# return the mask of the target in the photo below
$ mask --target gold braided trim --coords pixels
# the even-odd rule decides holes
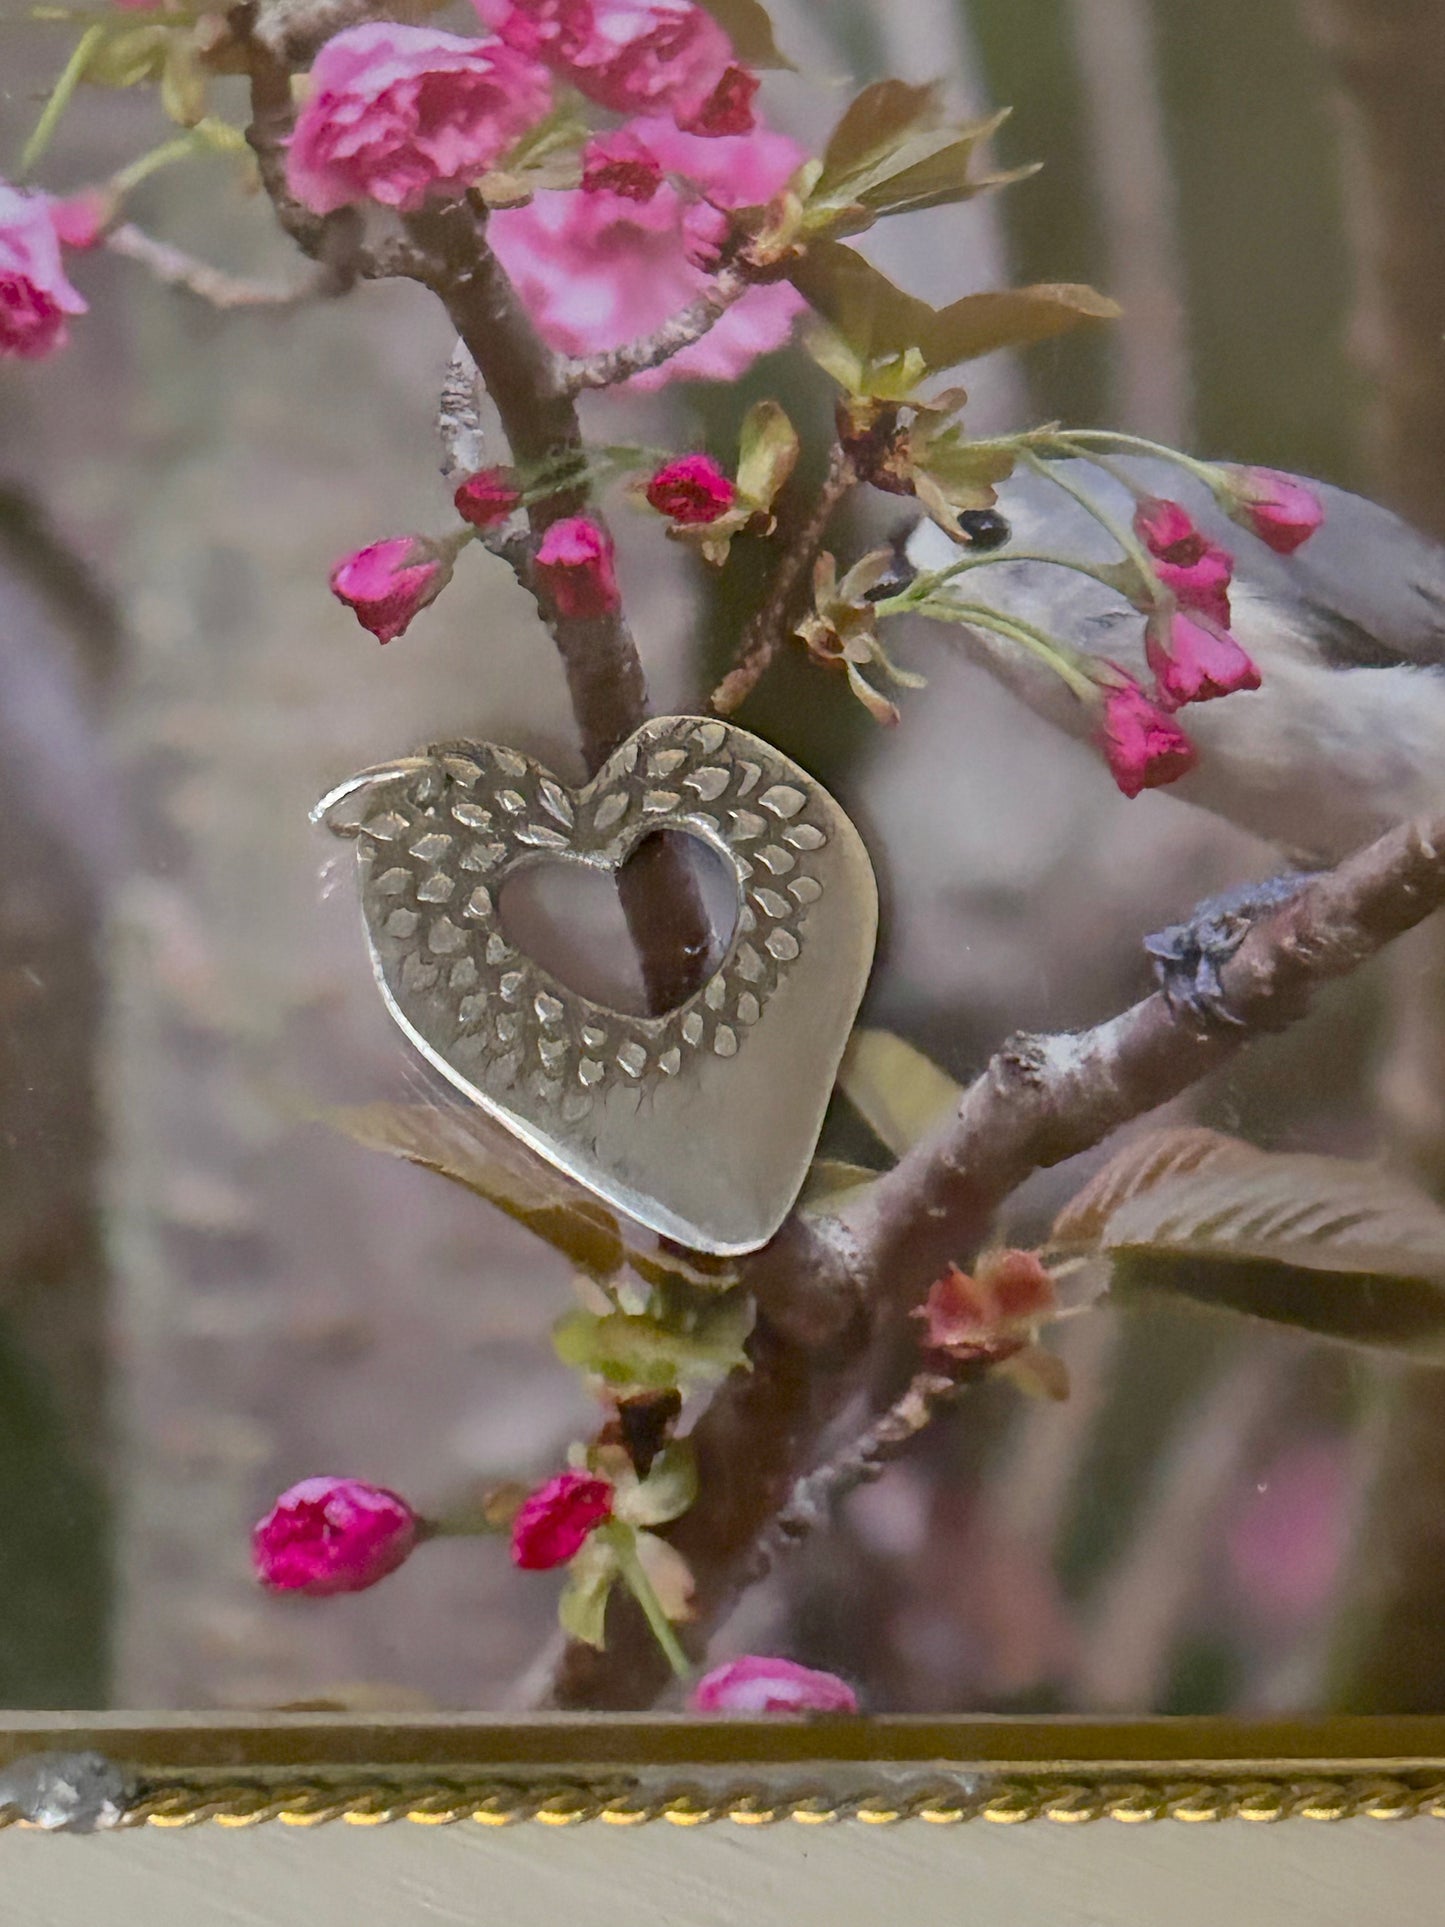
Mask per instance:
[[[690,1785],[670,1785],[653,1793],[577,1782],[425,1781],[381,1780],[341,1784],[314,1779],[222,1783],[178,1780],[143,1787],[118,1824],[180,1829],[204,1823],[243,1829],[275,1820],[288,1827],[312,1827],[339,1820],[357,1827],[403,1822],[435,1826],[464,1822],[497,1827],[528,1823],[564,1828],[594,1821],[623,1828],[661,1821],[680,1827],[728,1821],[737,1826],[820,1825],[844,1821],[886,1826],[913,1819],[947,1826],[977,1819],[1004,1826],[1042,1819],[1068,1826],[1107,1818],[1129,1824],[1166,1820],[1184,1822],[1376,1819],[1445,1818],[1445,1782],[1419,1786],[1400,1779],[1223,1780],[1063,1782],[989,1778],[882,1789],[838,1797],[808,1786],[782,1790],[759,1783],[740,1783],[715,1793]]]

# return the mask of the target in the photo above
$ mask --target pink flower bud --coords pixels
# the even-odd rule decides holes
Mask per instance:
[[[410,1506],[394,1492],[352,1479],[319,1477],[305,1480],[285,1491],[252,1532],[253,1566],[262,1584],[273,1590],[299,1592],[314,1597],[365,1590],[402,1565],[417,1543],[420,1522]]]
[[[1018,1339],[1058,1308],[1054,1281],[1036,1252],[1015,1248],[981,1253],[972,1276],[952,1265],[933,1285],[917,1315],[926,1321],[926,1345],[962,1358],[975,1355],[1003,1340]]]
[[[688,454],[666,463],[654,473],[645,491],[648,504],[677,524],[692,525],[711,523],[731,508],[736,500],[736,490],[732,481],[712,458],[704,454]]]
[[[1160,701],[1169,709],[1260,687],[1261,677],[1257,665],[1231,634],[1204,614],[1179,610],[1152,612],[1146,623],[1146,657],[1155,675]]]
[[[66,247],[79,251],[88,251],[100,245],[108,226],[115,217],[116,203],[111,196],[98,189],[87,189],[67,198],[52,198],[49,203],[50,218],[60,241]]]
[[[451,576],[451,563],[424,537],[407,536],[379,541],[345,557],[334,566],[328,579],[332,593],[354,611],[360,623],[384,644],[403,633],[420,610],[434,600]]]
[[[378,20],[343,29],[326,42],[313,65],[310,93],[298,117],[287,157],[287,182],[297,199],[318,214],[368,199],[406,212],[419,207],[434,188],[456,191],[473,183],[548,112],[552,95],[545,69],[511,47],[422,27]]]
[[[63,347],[68,339],[67,316],[84,313],[88,305],[65,276],[51,202],[42,194],[23,193],[0,180],[0,358],[43,359]]]
[[[760,84],[757,76],[737,65],[729,65],[710,95],[692,113],[678,112],[677,123],[683,131],[710,138],[742,134],[751,130],[755,123],[752,103]]]
[[[491,528],[505,522],[521,503],[522,495],[514,471],[505,467],[495,466],[478,471],[465,479],[454,492],[454,504],[462,520],[479,529]]]
[[[514,1564],[525,1570],[548,1570],[571,1561],[594,1529],[612,1516],[613,1488],[609,1481],[578,1470],[568,1470],[547,1481],[526,1499],[514,1517],[512,1529],[512,1556]]]
[[[1133,519],[1135,531],[1154,557],[1166,555],[1175,545],[1201,539],[1192,518],[1182,505],[1170,499],[1146,496],[1138,500]]]
[[[618,612],[621,604],[614,568],[614,545],[607,531],[587,517],[569,517],[552,524],[543,536],[536,555],[537,572],[559,614],[568,618],[593,619]]]
[[[1224,628],[1230,621],[1228,590],[1233,575],[1233,557],[1229,551],[1205,538],[1180,504],[1156,498],[1144,498],[1135,510],[1134,527],[1149,549],[1159,579],[1175,596],[1182,607],[1200,611]]]
[[[1132,678],[1126,678],[1106,691],[1104,700],[1101,745],[1117,786],[1126,797],[1136,797],[1143,789],[1163,786],[1187,774],[1198,758],[1194,745],[1172,719]]]
[[[662,183],[663,176],[661,164],[653,150],[624,127],[595,136],[584,149],[581,188],[586,193],[610,192],[624,199],[644,204],[650,201]]]
[[[1324,523],[1324,509],[1317,495],[1304,483],[1290,475],[1268,469],[1251,467],[1231,469],[1229,474],[1234,503],[1230,515],[1282,556],[1292,554]]]
[[[777,1713],[857,1713],[859,1709],[855,1692],[844,1680],[829,1672],[808,1668],[784,1658],[745,1655],[712,1669],[695,1686],[689,1698],[689,1710],[699,1713],[721,1713],[743,1716]]]

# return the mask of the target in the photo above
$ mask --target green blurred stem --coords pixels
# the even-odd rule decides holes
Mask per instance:
[[[1076,454],[1085,459],[1093,459],[1091,451],[1096,447],[1106,447],[1148,455],[1174,463],[1199,479],[1218,497],[1223,488],[1218,466],[1198,460],[1174,448],[1142,437],[1109,430],[1069,430],[1066,435],[1049,437],[1049,445],[1066,454]]]
[[[189,132],[157,146],[112,176],[109,183],[116,196],[125,196],[146,179],[167,166],[194,156],[200,144],[193,132]]]
[[[1141,574],[1147,589],[1156,604],[1170,606],[1174,600],[1156,574],[1147,550],[1131,529],[1102,508],[1086,491],[1060,473],[1027,447],[1020,451],[1022,460],[1037,473],[1056,484],[1082,506],[1116,543]],[[1061,447],[1070,452],[1068,440],[1061,439]]]
[[[959,602],[951,599],[933,604],[925,603],[914,605],[913,612],[937,619],[991,630],[1020,644],[1057,673],[1074,695],[1084,702],[1097,701],[1099,692],[1098,682],[1082,665],[1084,659],[1065,645],[1020,619],[1009,617],[987,606]]]
[[[1015,562],[1039,563],[1068,568],[1117,590],[1123,587],[1118,573],[1106,566],[1096,566],[1083,561],[1036,551],[1020,551],[1008,549],[962,558],[940,570],[920,575],[899,595],[879,601],[875,606],[879,616],[909,613],[945,584],[970,570],[986,566]]]
[[[598,1533],[613,1550],[621,1576],[647,1621],[649,1627],[676,1677],[684,1681],[690,1678],[693,1669],[677,1638],[636,1550],[635,1535],[631,1529],[615,1520],[597,1528]]]
[[[96,22],[81,35],[55,84],[21,156],[20,171],[22,178],[30,173],[47,148],[62,116],[82,80],[93,57],[113,29],[113,22]]]

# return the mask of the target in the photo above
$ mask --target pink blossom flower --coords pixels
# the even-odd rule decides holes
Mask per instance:
[[[1258,666],[1229,632],[1204,613],[1178,609],[1151,613],[1145,625],[1146,657],[1155,675],[1160,701],[1170,709],[1260,687],[1261,678]]]
[[[1319,498],[1305,483],[1287,474],[1264,468],[1252,467],[1228,470],[1233,500],[1230,514],[1278,554],[1291,555],[1323,524],[1325,511]]]
[[[474,0],[479,16],[511,47],[544,61],[591,100],[618,113],[672,113],[681,125],[710,115],[720,121],[718,133],[739,133],[751,126],[751,91],[730,76],[752,79],[734,66],[729,38],[710,14],[690,0]]]
[[[605,190],[540,190],[527,207],[496,212],[488,228],[494,249],[549,345],[566,354],[587,355],[610,350],[654,332],[706,292],[727,226],[726,209],[768,202],[784,185],[804,157],[788,137],[760,127],[744,135],[709,140],[682,132],[663,119],[630,122],[627,131],[653,153],[662,169],[696,184],[701,198],[692,198],[666,180],[645,204]],[[781,346],[805,303],[790,283],[778,282],[749,289],[702,337],[660,367],[633,378],[632,387],[655,388],[676,377],[734,380],[758,355]]]
[[[1100,742],[1117,786],[1126,797],[1136,797],[1143,789],[1163,786],[1186,774],[1198,760],[1194,745],[1163,708],[1144,691],[1137,682],[1116,671],[1124,680],[1105,691]]]
[[[252,1532],[254,1570],[263,1584],[272,1590],[295,1591],[315,1597],[365,1590],[400,1566],[417,1544],[420,1522],[410,1506],[395,1493],[351,1478],[318,1477],[305,1480],[285,1491]]]
[[[0,180],[0,355],[41,360],[64,346],[68,337],[66,316],[87,312],[87,304],[66,278],[51,205],[44,195],[25,193]]]
[[[776,1713],[857,1713],[859,1709],[855,1692],[844,1680],[829,1672],[808,1668],[786,1659],[747,1654],[718,1666],[698,1681],[689,1698],[689,1710],[700,1713],[724,1713],[742,1716]]]
[[[648,481],[645,493],[650,506],[676,523],[684,526],[710,523],[733,507],[736,497],[735,485],[714,460],[705,454],[696,453],[679,457],[661,466]]]
[[[1225,628],[1231,619],[1228,592],[1233,572],[1233,557],[1230,552],[1201,534],[1184,508],[1176,502],[1146,496],[1136,508],[1133,525],[1150,552],[1159,580],[1173,592],[1182,608],[1197,609]]]
[[[333,567],[328,583],[334,596],[354,611],[361,624],[384,644],[404,632],[419,611],[435,599],[451,576],[451,565],[434,544],[421,537],[405,536],[379,541],[345,557]]]
[[[288,186],[302,203],[319,214],[367,199],[404,211],[417,208],[435,187],[459,191],[472,183],[549,110],[550,89],[545,70],[513,48],[420,27],[375,21],[342,30],[324,45],[311,71],[312,91],[297,120],[287,159]]]
[[[525,1500],[515,1516],[512,1528],[512,1556],[514,1564],[525,1570],[548,1570],[571,1561],[592,1532],[612,1515],[614,1486],[607,1480],[578,1470],[567,1470],[546,1482]]]
[[[543,535],[536,554],[537,571],[562,617],[588,619],[613,614],[621,607],[614,567],[615,548],[609,533],[588,517],[569,517],[552,524]]]
[[[462,520],[479,529],[494,527],[505,521],[521,503],[522,493],[514,471],[505,467],[495,466],[480,470],[466,478],[454,491],[454,504]]]
[[[584,151],[581,187],[587,193],[610,192],[621,197],[643,203],[650,201],[662,182],[662,169],[655,153],[625,127],[593,137]]]

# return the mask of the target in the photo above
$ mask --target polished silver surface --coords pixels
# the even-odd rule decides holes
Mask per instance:
[[[348,780],[317,805],[316,818],[358,842],[362,905],[375,972],[391,1013],[419,1050],[460,1090],[555,1165],[648,1228],[701,1251],[728,1255],[756,1249],[776,1231],[797,1195],[815,1147],[834,1077],[869,973],[876,934],[877,892],[866,849],[848,817],[814,780],[765,742],[719,719],[672,717],[649,721],[622,745],[587,786],[574,792],[520,752],[494,744],[446,744]],[[737,882],[737,925],[715,972],[678,1007],[655,1018],[622,1013],[578,995],[509,942],[497,915],[501,886],[522,866],[553,858],[616,872],[642,839],[663,829],[698,836],[722,856]]]

